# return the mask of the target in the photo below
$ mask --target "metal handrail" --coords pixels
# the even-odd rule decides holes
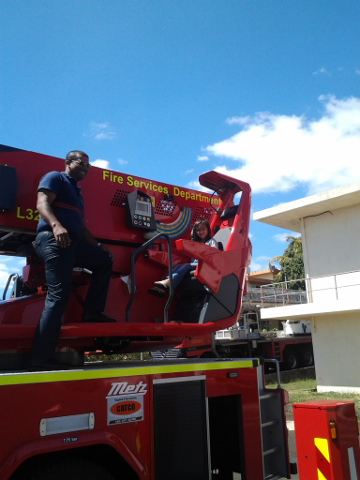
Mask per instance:
[[[20,277],[19,276],[17,273],[14,273],[9,276],[3,292],[3,296],[2,300],[5,301],[6,299],[6,295],[9,287],[12,280],[13,279],[14,279],[14,283],[16,279]]]
[[[261,293],[261,304],[263,309],[267,298],[275,297],[275,306],[276,304],[276,298],[281,296],[283,306],[290,303],[290,297],[298,295],[302,304],[302,294],[306,294],[306,302],[312,303],[310,296],[315,292],[331,290],[335,290],[336,301],[339,299],[338,293],[339,289],[344,288],[359,286],[360,283],[354,283],[352,284],[339,286],[337,282],[337,277],[356,273],[360,274],[360,270],[355,270],[334,274],[317,276],[298,279],[288,280],[287,281],[263,285],[260,287]],[[321,279],[324,278],[329,279],[334,278],[334,286],[314,289],[309,288],[309,281],[317,279]],[[304,281],[306,286],[306,290],[293,290],[288,288],[288,285],[300,281]],[[263,293],[266,288],[273,288],[273,293],[267,295]],[[277,293],[280,288],[281,286],[281,293]],[[285,302],[285,297],[287,297],[287,302]],[[285,285],[285,291],[283,290]]]
[[[168,323],[168,312],[172,301],[174,296],[173,282],[172,277],[172,259],[171,240],[169,235],[163,233],[159,233],[139,247],[132,253],[131,258],[131,287],[130,285],[131,292],[131,296],[126,308],[126,322],[129,323],[130,321],[130,311],[135,295],[136,291],[135,274],[135,268],[136,258],[139,253],[145,249],[155,241],[159,238],[165,238],[167,242],[168,248],[168,256],[169,278],[170,283],[169,288],[169,297],[164,310],[164,323]]]
[[[264,363],[271,363],[275,364],[276,372],[277,383],[277,387],[278,389],[282,388],[281,385],[280,368],[279,361],[276,359],[263,359]]]

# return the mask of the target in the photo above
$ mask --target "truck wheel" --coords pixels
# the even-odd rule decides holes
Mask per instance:
[[[114,476],[98,464],[86,459],[66,457],[60,456],[58,458],[51,456],[29,467],[24,475],[16,478],[18,480],[97,480],[115,480]]]
[[[314,365],[314,357],[312,348],[305,348],[301,353],[302,366],[305,367],[309,367]]]
[[[210,351],[209,352],[205,352],[202,354],[201,354],[199,358],[217,358],[216,354],[214,352]]]
[[[290,370],[295,369],[299,367],[299,362],[298,353],[293,349],[288,349],[284,351],[284,356],[283,365],[285,370]]]

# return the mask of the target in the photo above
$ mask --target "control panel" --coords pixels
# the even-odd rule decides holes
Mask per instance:
[[[152,204],[152,200],[150,196],[138,190],[137,191],[132,192],[127,195],[127,215],[126,220],[128,228],[139,228],[147,230],[156,231],[156,223]]]

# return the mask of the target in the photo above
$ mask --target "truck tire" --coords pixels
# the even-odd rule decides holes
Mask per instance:
[[[301,352],[301,363],[303,367],[309,367],[314,365],[314,358],[313,349],[310,347],[305,347]]]
[[[283,369],[286,370],[290,370],[294,369],[299,368],[299,357],[298,353],[295,349],[291,349],[285,348],[285,350],[283,356]]]
[[[16,480],[101,480],[116,480],[115,477],[102,467],[96,463],[86,459],[60,456],[59,457],[50,456],[42,461],[40,460],[28,468],[24,474],[18,477],[16,475]]]
[[[205,352],[202,354],[201,354],[199,358],[206,358],[210,359],[213,358],[217,358],[217,356],[214,352],[210,351],[209,352]]]

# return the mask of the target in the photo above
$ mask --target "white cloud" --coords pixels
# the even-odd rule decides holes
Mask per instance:
[[[85,136],[89,136],[97,140],[111,140],[115,138],[116,138],[117,134],[108,122],[98,123],[92,122],[90,125],[90,132]]]
[[[91,162],[92,165],[103,169],[108,169],[110,164],[109,161],[101,159],[98,159],[93,162]]]
[[[190,170],[185,171],[185,175],[189,174],[194,172],[194,169],[190,169]]]
[[[241,125],[245,125],[251,121],[251,117],[250,116],[240,117],[235,117],[237,116],[226,119],[226,123],[227,123],[230,125],[236,124]]]
[[[10,262],[14,260],[14,257],[10,256],[1,256],[1,261],[2,263],[6,263]]]
[[[5,263],[0,263],[0,299],[2,299],[2,296],[3,290],[7,282],[8,278],[10,274],[10,271],[7,264],[4,262]]]
[[[4,288],[7,282],[9,275],[9,273],[5,271],[0,270],[0,301],[1,301],[3,297],[2,298]]]
[[[207,156],[198,156],[197,159],[197,161],[201,162],[205,161],[209,161],[209,157]]]
[[[208,193],[212,193],[212,191],[206,188],[201,185],[200,184],[198,180],[195,180],[190,182],[185,186],[188,188],[196,190],[201,191]]]
[[[284,232],[286,233],[281,233],[273,235],[273,238],[277,241],[283,243],[287,243],[286,239],[290,236],[298,237],[299,235],[298,233],[292,232]]]
[[[360,144],[360,98],[352,97],[339,100],[333,96],[322,96],[318,99],[323,103],[323,115],[318,119],[308,119],[304,116],[275,115],[268,112],[261,112],[252,117],[245,117],[241,131],[226,140],[208,146],[206,150],[209,154],[221,158],[231,159],[239,164],[233,168],[225,165],[217,167],[216,170],[243,180],[250,184],[254,192],[284,192],[292,190],[301,185],[307,188],[308,194],[312,194],[352,183],[360,180],[360,164],[359,160]]]
[[[313,75],[323,74],[326,75],[331,76],[331,73],[330,73],[323,67],[318,70],[314,72],[313,71]]]
[[[355,72],[357,75],[360,75],[360,69],[356,69]]]
[[[118,162],[120,165],[124,165],[128,164],[128,161],[120,158],[119,157]]]
[[[248,234],[249,239],[251,239],[255,236],[251,233]]]
[[[268,265],[270,258],[271,257],[265,256],[258,256],[260,257],[253,258],[251,264],[250,263],[250,268],[251,272],[257,271],[264,270],[269,268]]]
[[[250,271],[253,272],[258,271],[263,269],[259,263],[254,260],[253,259],[250,265]]]
[[[116,137],[116,132],[102,132],[97,134],[96,134],[94,138],[97,140],[110,140]]]
[[[0,266],[0,300],[2,300],[3,291],[6,284],[8,280],[10,274],[16,273],[22,274],[22,268],[26,263],[26,259],[17,257],[7,256],[2,256]]]

